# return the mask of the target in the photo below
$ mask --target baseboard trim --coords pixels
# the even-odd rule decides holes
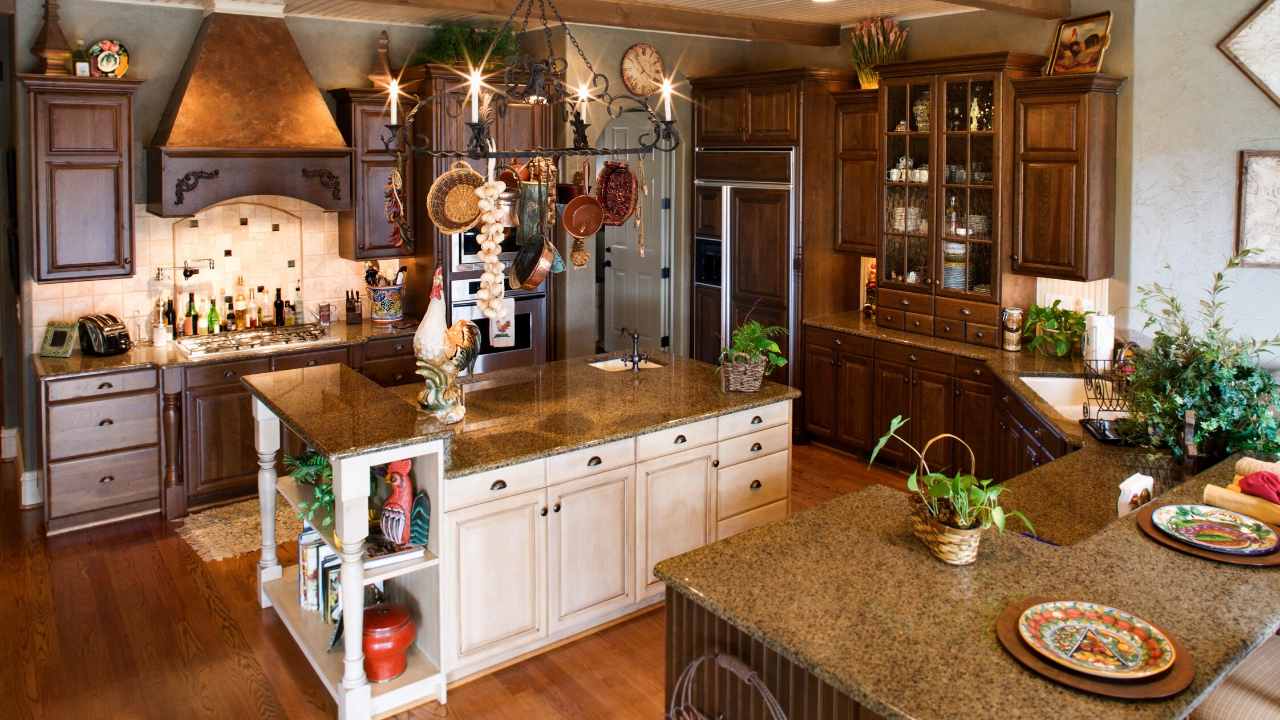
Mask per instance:
[[[27,510],[41,506],[43,502],[41,487],[41,474],[38,469],[27,470],[26,467],[21,445],[19,444],[15,460],[18,480],[18,506],[20,510]]]
[[[18,428],[14,427],[5,427],[0,429],[0,460],[7,461],[11,461],[16,460],[18,444]]]

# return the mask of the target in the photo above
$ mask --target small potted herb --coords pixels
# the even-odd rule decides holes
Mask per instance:
[[[1086,317],[1092,312],[1078,312],[1061,307],[1061,300],[1055,300],[1052,305],[1047,307],[1033,304],[1027,313],[1024,329],[1024,338],[1030,339],[1026,348],[1048,356],[1067,357],[1081,353],[1081,343],[1086,327]]]
[[[939,560],[952,565],[968,565],[976,561],[982,532],[994,526],[999,532],[1003,532],[1009,518],[1017,518],[1029,530],[1034,531],[1029,520],[1021,512],[1005,510],[997,501],[1004,488],[990,480],[979,480],[972,474],[957,473],[953,476],[929,470],[925,456],[932,444],[949,439],[957,441],[968,451],[972,467],[976,465],[976,459],[970,446],[955,435],[941,434],[930,439],[920,451],[896,432],[908,422],[898,415],[891,422],[888,432],[880,438],[871,455],[871,463],[890,439],[897,439],[918,457],[918,468],[909,475],[907,482],[908,489],[915,494],[912,499],[912,532]]]
[[[781,349],[775,338],[786,335],[786,330],[779,326],[765,326],[757,321],[749,321],[736,328],[732,334],[730,347],[723,349],[720,357],[723,389],[727,391],[754,392],[759,390],[766,374],[787,364],[787,359],[781,355]]]
[[[285,469],[298,484],[311,486],[312,496],[310,501],[299,501],[299,517],[313,526],[317,525],[315,518],[318,511],[322,514],[319,526],[326,527],[332,525],[335,503],[332,468],[327,458],[319,453],[310,451],[296,457],[288,455],[284,458]]]

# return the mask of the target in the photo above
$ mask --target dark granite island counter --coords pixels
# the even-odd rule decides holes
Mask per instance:
[[[986,537],[977,564],[957,569],[936,561],[908,531],[908,496],[877,486],[660,564],[656,572],[668,583],[668,688],[688,661],[708,651],[728,651],[764,670],[765,683],[783,696],[789,719],[865,717],[865,710],[889,718],[937,719],[994,717],[1074,719],[1185,717],[1225,675],[1280,627],[1280,571],[1224,565],[1168,550],[1143,536],[1131,516],[1115,519],[1115,494],[1089,493],[1077,498],[1058,486],[1057,492],[1022,492],[1018,507],[1060,529],[1079,503],[1109,503],[1111,519],[1103,523],[1105,507],[1089,509],[1088,534],[1072,531],[1059,536],[1057,545],[1014,534]],[[1121,607],[1159,623],[1182,640],[1195,662],[1195,680],[1185,692],[1164,701],[1124,703],[1067,689],[1026,670],[1000,647],[994,632],[994,620],[1009,603],[1028,596],[1079,598]],[[726,711],[733,717],[769,717],[728,689],[739,687],[725,674],[702,676],[710,690],[700,709]],[[1205,483],[1226,484],[1232,477],[1230,460],[1168,491],[1158,501],[1199,502]],[[1118,455],[1091,471],[1098,475],[1133,462]],[[1107,450],[1087,449],[1038,470],[1038,476],[1074,456],[1099,458]],[[1045,477],[1024,476],[1009,483],[1048,482]],[[1112,489],[1124,476],[1106,479]]]

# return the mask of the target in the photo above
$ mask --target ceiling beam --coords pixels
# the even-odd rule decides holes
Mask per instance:
[[[980,9],[1051,19],[1067,17],[1071,14],[1071,0],[947,0],[950,4],[965,6]]]
[[[765,41],[814,46],[833,46],[841,44],[841,30],[838,24],[808,23],[726,15],[667,6],[613,2],[609,0],[557,0],[556,5],[565,22],[571,23],[746,40]],[[351,4],[375,7],[397,7],[407,9],[420,9],[426,12],[454,12],[505,19],[510,13],[515,0],[348,0]]]

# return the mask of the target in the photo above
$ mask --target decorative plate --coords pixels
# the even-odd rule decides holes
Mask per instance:
[[[1054,601],[1034,605],[1023,612],[1018,621],[1018,633],[1030,648],[1051,661],[1075,671],[1104,678],[1127,680],[1146,678],[1162,673],[1172,666],[1176,652],[1168,637],[1145,621],[1125,611],[1084,601]]]
[[[1153,512],[1152,522],[1155,527],[1177,540],[1209,551],[1240,555],[1265,555],[1276,551],[1280,540],[1274,530],[1265,524],[1251,517],[1232,511],[1207,505],[1182,504],[1162,506]]]
[[[625,51],[622,57],[620,74],[628,91],[637,96],[647,96],[657,92],[660,88],[665,74],[662,58],[656,48],[652,44],[642,42],[633,45]]]
[[[104,39],[96,42],[87,49],[90,60],[90,72],[93,77],[108,77],[123,78],[129,69],[129,54],[124,45],[114,40]]]

